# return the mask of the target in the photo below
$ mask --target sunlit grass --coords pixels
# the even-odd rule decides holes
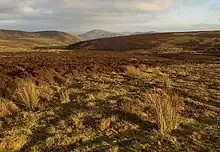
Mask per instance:
[[[177,128],[180,123],[180,111],[182,108],[182,102],[180,98],[175,94],[170,95],[165,92],[162,90],[155,90],[148,93],[146,95],[146,101],[151,107],[154,110],[155,114],[156,121],[159,126],[159,129],[162,134],[170,133],[173,130],[177,129]]]
[[[24,104],[28,109],[33,110],[34,110],[39,107],[40,103],[39,104],[40,100],[39,95],[39,90],[36,85],[35,83],[30,80],[24,81],[24,80],[20,82],[17,89],[15,91],[14,98],[15,96],[16,100]]]

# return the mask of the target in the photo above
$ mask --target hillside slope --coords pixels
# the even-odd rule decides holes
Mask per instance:
[[[30,32],[23,31],[9,30],[1,30],[0,28],[0,39],[10,40],[17,39],[35,38],[47,38],[59,41],[63,43],[66,43],[77,42],[81,40],[78,36],[74,36],[70,34],[64,32],[58,31],[48,31]]]
[[[62,46],[78,42],[82,40],[82,39],[77,36],[74,36],[70,34],[64,32],[56,31],[49,31],[29,32],[24,31],[8,30],[1,30],[0,28],[0,51],[8,51],[21,50],[33,48],[38,47],[60,46]]]
[[[68,46],[67,49],[74,50],[91,50],[114,51],[126,51],[142,49],[146,50],[153,49],[162,50],[160,49],[167,50],[165,49],[171,50],[171,49],[175,50],[181,49],[186,51],[189,50],[201,50],[201,47],[202,48],[209,51],[215,51],[220,49],[220,31],[205,31],[203,32],[195,32],[163,33],[146,34],[140,35],[122,36],[120,37],[106,38],[81,42]]]
[[[119,33],[115,33],[103,30],[94,30],[90,31],[86,33],[80,35],[78,36],[86,40],[96,39],[105,38],[112,37],[123,36],[124,34]]]

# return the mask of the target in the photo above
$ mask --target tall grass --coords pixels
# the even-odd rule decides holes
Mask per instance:
[[[60,92],[60,97],[61,103],[65,104],[71,102],[70,97],[70,93],[71,93],[69,89],[62,89]]]
[[[48,85],[43,85],[38,87],[40,95],[40,98],[46,100],[47,101],[51,101],[52,100],[54,96],[54,92],[52,88]]]
[[[165,88],[170,88],[172,85],[172,81],[169,77],[169,75],[163,74],[161,78],[162,83]]]
[[[147,94],[146,95],[146,100],[147,102],[153,110],[154,110],[155,114],[156,121],[159,126],[160,131],[162,134],[166,134],[171,132],[171,131],[176,129],[180,123],[180,115],[179,113],[182,108],[182,102],[180,98],[179,98],[177,94],[168,95],[167,93],[162,90],[155,90]]]
[[[140,69],[135,67],[132,65],[128,66],[126,66],[126,73],[130,76],[135,78],[139,78],[143,77],[143,74]]]
[[[128,66],[126,66],[126,68],[125,73],[131,77],[136,78],[142,79],[149,83],[160,84],[163,88],[167,89],[172,87],[172,80],[170,78],[169,74],[164,73],[159,69],[161,68],[152,68],[145,65],[141,65],[137,68],[132,65]]]
[[[35,83],[30,80],[24,81],[24,80],[20,82],[19,85],[18,89],[16,89],[14,97],[15,97],[17,101],[21,102],[28,108],[32,110],[35,110],[38,106],[39,108],[39,91]]]

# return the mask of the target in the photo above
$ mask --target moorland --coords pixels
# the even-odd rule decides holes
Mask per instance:
[[[7,36],[1,37],[0,72],[0,151],[41,152],[62,151],[66,152],[73,151],[107,151],[112,152],[123,151],[127,152],[134,151],[220,151],[220,145],[220,31],[202,31],[200,32],[158,33],[106,38],[85,41],[76,39],[71,36],[65,40],[54,35],[46,36],[39,34],[33,36],[20,34],[16,37],[8,32]],[[50,46],[62,46],[59,50]]]

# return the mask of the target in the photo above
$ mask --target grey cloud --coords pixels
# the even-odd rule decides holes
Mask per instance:
[[[1,15],[3,13],[14,13],[18,11],[19,9],[18,4],[17,3],[13,3],[13,1],[8,1],[10,0],[6,1],[2,0],[4,1],[0,1],[0,11]]]
[[[143,8],[138,8],[138,3],[143,3],[143,2],[156,5],[160,2],[163,2],[164,0],[136,0],[137,1],[131,0],[93,0],[4,0],[0,6],[0,27],[10,20],[10,21],[14,20],[13,25],[7,25],[7,28],[15,26],[23,27],[29,29],[33,29],[27,25],[33,25],[36,29],[43,28],[46,23],[45,28],[51,27],[52,28],[58,28],[64,30],[73,29],[77,30],[79,26],[83,29],[89,28],[94,28],[100,26],[104,27],[109,26],[108,24],[114,25],[117,24],[123,24],[136,22],[139,23],[145,22],[141,20],[135,15],[145,12],[149,12],[144,14],[146,15],[146,20],[150,20],[154,19],[154,15],[147,14],[152,11],[153,10],[143,10]],[[164,1],[172,1],[170,0],[166,0]]]
[[[119,29],[123,30],[125,26],[126,27],[132,28],[132,26],[138,26],[147,22],[158,19],[158,14],[165,13],[174,5],[174,2],[180,1],[185,4],[187,3],[194,4],[198,3],[198,0],[0,0],[0,28],[17,28],[27,30],[36,30],[53,29],[69,31],[73,30],[75,31],[84,30],[88,30],[94,28]]]

